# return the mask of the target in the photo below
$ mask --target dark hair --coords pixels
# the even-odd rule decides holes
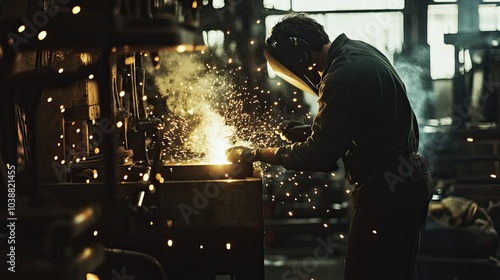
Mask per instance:
[[[327,33],[325,32],[324,27],[315,20],[304,13],[289,13],[273,27],[271,33],[270,37],[266,40],[266,44],[277,46],[285,40],[287,40],[291,37],[296,37],[308,42],[312,50],[319,50],[330,41]]]

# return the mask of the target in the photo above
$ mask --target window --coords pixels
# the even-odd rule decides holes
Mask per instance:
[[[282,10],[287,11],[291,9],[291,1],[289,0],[264,0],[263,3],[265,8],[271,9]]]
[[[295,11],[329,11],[352,10],[363,10],[382,9],[380,10],[389,9],[404,9],[404,0],[380,0],[376,1],[372,0],[334,0],[336,1],[328,0],[292,0],[292,9]]]
[[[483,31],[493,31],[500,30],[500,8],[499,6],[498,8],[496,4],[487,4],[483,5],[480,5],[478,10],[479,14],[479,18],[480,30]]]
[[[444,41],[444,34],[457,33],[458,29],[458,7],[454,3],[449,5],[430,5],[428,8],[428,43],[430,46],[430,70],[432,79],[448,79],[453,77],[455,69],[454,46],[445,44]]]
[[[403,20],[403,14],[400,12],[375,12],[373,13],[332,13],[326,15],[326,23],[325,27],[332,40],[342,33],[344,33],[350,38],[364,41],[371,44],[387,56],[392,64],[394,54],[401,51],[404,39]]]

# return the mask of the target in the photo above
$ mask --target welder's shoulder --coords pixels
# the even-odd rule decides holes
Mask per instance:
[[[367,77],[370,73],[377,72],[381,70],[385,67],[384,63],[377,57],[368,53],[364,52],[360,52],[356,53],[352,52],[349,56],[345,56],[340,58],[331,65],[328,70],[328,76],[330,80],[334,80],[344,82],[353,82],[357,83]]]

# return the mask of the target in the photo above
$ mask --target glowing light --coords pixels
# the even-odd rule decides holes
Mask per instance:
[[[84,280],[99,280],[99,277],[96,275],[91,273],[87,273],[86,275],[86,279]]]
[[[41,41],[45,39],[47,35],[47,31],[42,30],[44,31],[39,32],[38,37],[39,40]]]
[[[226,249],[229,250],[231,249],[231,244],[230,243],[226,243]]]
[[[202,249],[205,247],[202,245],[200,245],[199,248]]]
[[[377,234],[377,231],[375,230],[372,231],[373,234]]]
[[[192,8],[195,9],[198,7],[197,0],[194,0],[192,3]]]
[[[150,177],[149,173],[145,173],[143,176],[143,181],[147,182],[148,180],[149,182],[149,177]]]
[[[256,19],[256,24],[260,24],[261,22],[261,20],[259,18],[257,21]]]
[[[291,211],[289,211],[288,214],[289,216],[293,216],[293,212]]]
[[[74,6],[72,9],[72,14],[76,15],[77,14],[81,12],[81,7],[79,6]]]
[[[338,236],[342,239],[344,239],[346,237],[342,234],[341,234]]]
[[[257,71],[260,72],[261,70],[260,66],[258,69],[257,67]]]
[[[326,228],[328,227],[328,224],[327,225],[326,223],[322,225]]]
[[[250,40],[250,44],[253,45],[255,43],[253,39],[251,42]]]
[[[96,154],[99,154],[100,152],[100,150],[97,146],[94,150],[95,155]]]
[[[230,59],[229,57],[228,62],[230,65],[233,61],[233,59],[231,58]]]
[[[167,219],[167,227],[170,228],[173,226],[173,220],[169,219]]]
[[[187,51],[186,46],[182,45],[179,45],[176,50],[177,50],[177,52],[181,53],[186,51],[186,49]]]
[[[167,242],[167,246],[170,247],[174,246],[173,245],[173,242],[170,238]]]
[[[77,130],[76,128],[76,133],[80,133],[81,131],[81,129],[79,127]]]
[[[307,70],[313,70],[313,67],[311,66],[307,68],[309,69]]]
[[[473,142],[474,140],[474,139],[470,137],[465,140],[468,142]]]
[[[48,103],[52,102],[53,98],[51,97],[50,96],[47,100]]]
[[[58,160],[58,156],[54,156],[54,160]]]
[[[122,121],[118,121],[116,124],[117,129],[118,128],[121,128],[123,126],[123,122]]]
[[[93,73],[92,75],[91,73],[88,77],[88,79],[92,80],[94,77]]]
[[[64,69],[63,68],[59,68],[58,71],[58,73],[63,73],[64,71]]]
[[[90,183],[90,179],[86,179],[86,184],[89,184]]]
[[[93,172],[93,178],[96,179],[98,178],[98,174],[97,170],[94,169]]]
[[[128,175],[124,175],[123,178],[123,180],[127,180],[128,179]]]
[[[125,95],[125,91],[120,91],[119,94],[120,97],[124,97]]]
[[[91,141],[93,139],[93,135],[90,135],[89,138]]]
[[[26,29],[25,25],[20,25],[18,29],[18,32],[21,33]]]
[[[64,137],[64,135],[60,135],[60,139],[63,139]]]
[[[150,221],[150,225],[153,226],[153,221]]]
[[[147,96],[143,96],[142,99],[143,101],[147,101]]]
[[[98,231],[94,231],[93,234],[93,236],[97,236],[98,235]]]
[[[151,192],[154,192],[155,190],[155,188],[153,184],[151,184],[148,186],[148,190]]]
[[[490,174],[490,177],[494,179],[498,178],[497,177],[497,175],[495,174]]]

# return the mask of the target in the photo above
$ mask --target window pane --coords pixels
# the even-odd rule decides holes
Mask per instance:
[[[480,5],[478,10],[479,14],[479,27],[481,31],[493,31],[497,30],[497,21],[498,17],[497,12],[497,8],[495,4],[489,4],[487,5]]]
[[[225,5],[225,4],[224,0],[213,0],[212,4],[214,9],[220,9],[224,7]]]
[[[204,42],[208,47],[215,48],[222,48],[224,41],[224,35],[223,31],[219,30],[210,30],[208,31],[203,31],[203,36]]]
[[[263,2],[264,8],[272,9],[283,10],[287,11],[291,9],[291,0],[264,0]]]
[[[428,37],[427,41],[430,46],[430,57],[431,77],[434,79],[448,79],[453,77],[455,65],[454,54],[454,46],[445,44],[444,41],[444,34],[457,33],[458,29],[458,6],[453,4],[454,5],[432,5],[428,7]]]
[[[400,12],[381,12],[377,13],[350,13],[326,14],[326,30],[332,41],[343,32],[350,38],[364,41],[371,44],[385,54],[392,63],[393,61],[393,54],[401,51],[404,38],[403,35],[403,14]]]
[[[432,79],[449,79],[453,78],[455,69],[454,46],[450,45],[442,44],[430,45],[430,73]]]
[[[432,5],[428,7],[428,41],[429,45],[440,43],[444,43],[444,38],[443,34],[454,33],[458,33],[458,9],[457,5]]]
[[[292,9],[295,11],[325,11],[348,10],[357,10],[380,9],[404,9],[404,0],[338,0],[292,0]]]

